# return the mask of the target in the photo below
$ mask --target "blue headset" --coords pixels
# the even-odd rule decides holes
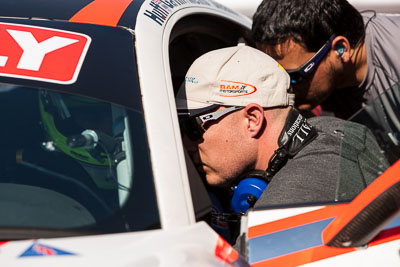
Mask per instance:
[[[339,57],[341,57],[345,51],[345,47],[342,45],[336,45],[335,48],[339,55]]]
[[[231,201],[231,206],[233,211],[239,213],[245,213],[249,208],[253,207],[255,203],[261,196],[264,191],[267,187],[269,183],[273,176],[267,176],[265,171],[259,170],[254,170],[247,173],[239,179],[239,182],[231,188],[233,195]]]

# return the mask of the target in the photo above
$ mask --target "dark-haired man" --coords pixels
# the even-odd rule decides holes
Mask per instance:
[[[400,16],[367,12],[361,14],[345,0],[264,0],[259,6],[253,18],[253,37],[259,49],[270,55],[280,63],[289,73],[296,96],[296,106],[302,110],[309,110],[319,105],[326,110],[333,111],[337,117],[348,119],[363,107],[368,118],[364,117],[365,123],[373,128],[379,128],[382,139],[390,142],[397,147],[400,142],[400,119],[399,89],[396,84],[400,81]],[[395,93],[390,92],[382,96],[391,85]]]

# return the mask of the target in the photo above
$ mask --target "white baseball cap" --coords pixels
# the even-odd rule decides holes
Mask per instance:
[[[251,103],[255,103],[265,108],[290,106],[294,106],[294,94],[289,93],[290,85],[290,80],[289,76],[282,66],[269,56],[263,52],[251,47],[240,44],[241,45],[215,50],[207,53],[196,59],[189,69],[185,77],[185,81],[179,90],[176,97],[176,104],[179,111],[187,114],[194,115],[202,113],[216,105],[235,106],[245,106]]]

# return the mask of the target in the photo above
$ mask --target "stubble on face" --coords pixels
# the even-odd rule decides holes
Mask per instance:
[[[337,74],[330,61],[325,57],[318,65],[313,73],[305,77],[302,81],[297,84],[293,84],[293,88],[295,95],[295,100],[296,108],[303,110],[311,110],[325,101],[332,93],[335,88],[338,81],[337,78]],[[291,40],[289,40],[281,44],[275,45],[257,44],[258,48],[268,54],[272,57],[287,70],[291,70],[296,69],[309,60],[315,53],[307,51],[304,46]]]
[[[241,118],[238,113],[241,111],[239,111],[222,120],[208,129],[204,134],[203,138],[203,142],[199,143],[198,148],[200,159],[202,163],[201,167],[205,174],[208,184],[215,186],[222,187],[226,186],[230,184],[249,168],[251,157],[249,149],[249,140],[246,140],[246,136],[243,128],[241,128],[242,124]]]
[[[338,81],[338,76],[335,69],[329,60],[324,59],[317,68],[311,76],[296,87],[294,87],[296,107],[301,110],[308,110],[312,109],[321,104],[328,99],[335,89]]]

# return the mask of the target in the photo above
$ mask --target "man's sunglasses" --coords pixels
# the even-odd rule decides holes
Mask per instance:
[[[234,106],[224,109],[213,112],[200,115],[191,117],[189,116],[180,116],[180,125],[181,129],[184,133],[184,134],[188,136],[190,140],[195,141],[202,139],[203,134],[205,131],[203,126],[205,122],[211,121],[215,121],[224,116],[239,109],[243,109],[245,107],[237,106]]]
[[[287,73],[289,74],[292,85],[300,82],[308,75],[312,73],[330,49],[331,48],[332,42],[336,36],[335,34],[330,37],[330,38],[309,60],[298,68],[293,70],[288,70]]]

